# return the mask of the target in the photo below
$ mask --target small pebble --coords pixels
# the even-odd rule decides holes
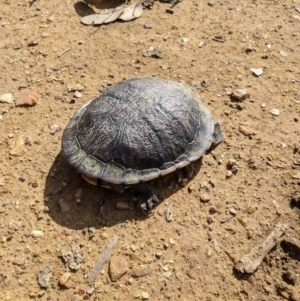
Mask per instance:
[[[43,288],[47,288],[49,285],[50,281],[52,277],[52,271],[51,267],[47,266],[44,269],[39,272],[38,277],[38,284]]]
[[[200,187],[203,188],[207,187],[207,182],[201,182]]]
[[[12,143],[11,142],[9,154],[12,156],[21,156],[25,151],[25,142],[24,138],[20,135],[17,135]]]
[[[155,255],[156,258],[159,259],[162,257],[162,252],[157,252]]]
[[[36,105],[38,99],[38,95],[34,92],[32,91],[25,94],[19,99],[18,99],[15,104],[17,108],[19,106],[31,107]]]
[[[128,284],[131,285],[133,284],[134,280],[131,276],[127,281]]]
[[[9,93],[5,93],[5,94],[0,95],[0,102],[5,103],[13,103],[13,95]]]
[[[144,28],[149,29],[151,29],[153,26],[152,22],[148,21],[144,24]]]
[[[232,215],[236,215],[236,210],[234,208],[230,208],[229,211]]]
[[[210,249],[208,249],[207,252],[207,257],[211,257],[213,254],[212,250]]]
[[[186,43],[190,40],[189,39],[184,37],[183,39],[182,37],[182,42],[185,43]]]
[[[171,237],[169,241],[171,245],[174,245],[176,243],[174,239],[172,238]]]
[[[31,236],[35,238],[38,238],[43,236],[43,234],[44,236],[43,231],[38,230],[34,230],[31,232]]]
[[[202,203],[206,203],[210,201],[210,198],[208,194],[203,194],[200,196],[200,200]]]
[[[130,208],[129,204],[128,203],[128,202],[121,201],[117,203],[116,204],[116,209],[119,210],[129,210]]]
[[[280,51],[280,55],[284,57],[288,56],[288,53],[284,52],[285,51]]]
[[[204,45],[204,40],[200,39],[202,40],[199,40],[198,45],[199,48],[202,48]]]
[[[254,75],[258,77],[263,74],[263,70],[260,68],[250,68],[251,71]]]
[[[141,294],[142,300],[148,300],[150,297],[149,293],[145,292],[142,292]]]
[[[208,2],[209,7],[210,6],[214,6],[215,5],[215,1],[211,0],[209,1]]]
[[[232,100],[241,101],[245,100],[248,96],[248,95],[245,89],[235,89],[231,94],[231,98]]]
[[[89,239],[91,239],[94,235],[95,237],[96,231],[97,230],[93,227],[89,227],[88,229]]]
[[[92,295],[94,293],[95,289],[94,287],[91,287],[86,290],[86,291],[88,295]]]
[[[31,183],[31,185],[33,188],[37,188],[38,186],[38,182],[35,181]]]
[[[108,238],[108,234],[106,232],[102,232],[100,235],[101,238],[103,239],[107,239]]]
[[[75,91],[74,93],[74,97],[79,98],[83,97],[82,96],[82,95],[79,91]]]
[[[245,51],[247,54],[252,52],[253,50],[252,46],[247,46],[245,50]]]
[[[218,210],[214,207],[210,207],[209,212],[210,214],[214,214],[218,212]]]
[[[271,110],[271,114],[275,116],[279,116],[280,112],[279,109],[275,108]]]
[[[109,267],[109,274],[112,281],[115,281],[122,277],[123,275],[127,273],[128,269],[128,265],[126,260],[124,257],[120,256],[113,256],[110,258]]]
[[[61,126],[57,124],[53,124],[51,125],[50,126],[50,133],[53,135],[61,130]]]
[[[65,273],[60,277],[59,282],[60,285],[65,288],[70,288],[70,284],[68,282],[71,276],[71,273],[67,272]]]
[[[135,268],[132,272],[132,277],[137,278],[144,277],[144,276],[152,274],[152,269],[148,268]]]
[[[233,175],[232,171],[229,170],[228,172],[227,170],[226,177],[227,178],[233,177],[231,176]]]
[[[82,91],[84,88],[82,85],[78,84],[74,85],[68,85],[68,92]]]
[[[212,224],[214,221],[212,217],[208,217],[207,219],[207,223],[210,224]]]

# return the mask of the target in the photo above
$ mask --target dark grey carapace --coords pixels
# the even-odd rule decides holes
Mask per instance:
[[[121,81],[108,88],[98,97],[88,102],[78,110],[63,133],[62,148],[64,155],[69,163],[91,183],[98,183],[122,192],[126,186],[145,182],[170,173],[189,164],[202,156],[212,145],[216,145],[223,140],[219,123],[213,120],[211,114],[201,101],[197,93],[191,87],[178,83],[161,79],[148,77],[142,77]]]

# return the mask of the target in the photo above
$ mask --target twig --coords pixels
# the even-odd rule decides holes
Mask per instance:
[[[289,227],[290,226],[286,224],[282,224],[278,223],[268,237],[260,244],[252,248],[250,252],[242,257],[235,265],[235,269],[240,272],[245,273],[253,273],[258,267],[266,256],[271,250],[280,240],[280,239],[284,234]]]
[[[236,216],[232,215],[231,216],[222,220],[221,221],[222,224],[227,222],[235,217]]]
[[[99,258],[94,267],[91,273],[89,279],[88,277],[88,282],[89,284],[95,281],[103,266],[106,261],[110,258],[112,251],[112,250],[118,239],[117,235],[116,237],[115,235],[109,242],[101,253]]]
[[[69,48],[65,50],[61,53],[55,57],[55,59],[60,57],[72,49],[70,48]]]

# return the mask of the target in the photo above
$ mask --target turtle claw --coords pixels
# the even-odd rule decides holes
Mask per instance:
[[[134,197],[133,197],[136,203],[136,207],[145,215],[159,203],[159,200],[150,187],[145,183],[139,183],[136,187],[134,193]]]

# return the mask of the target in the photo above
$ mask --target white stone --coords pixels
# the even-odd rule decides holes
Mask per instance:
[[[202,47],[204,44],[204,40],[200,39],[202,40],[199,40],[198,47],[201,48],[202,48]]]
[[[250,69],[252,73],[256,76],[259,76],[263,74],[263,70],[260,68],[252,68]]]
[[[2,94],[0,97],[0,102],[5,103],[13,103],[13,95],[9,93],[4,93],[6,94]]]
[[[289,56],[287,55],[289,54],[284,51],[280,51],[280,55],[284,57]]]
[[[38,238],[43,236],[43,234],[44,236],[43,231],[38,230],[34,230],[31,232],[31,236],[35,238]]]
[[[143,292],[142,291],[141,296],[143,300],[148,300],[150,297],[149,293],[145,292]]]
[[[275,116],[278,116],[280,113],[279,109],[275,108],[271,110],[271,114]]]

